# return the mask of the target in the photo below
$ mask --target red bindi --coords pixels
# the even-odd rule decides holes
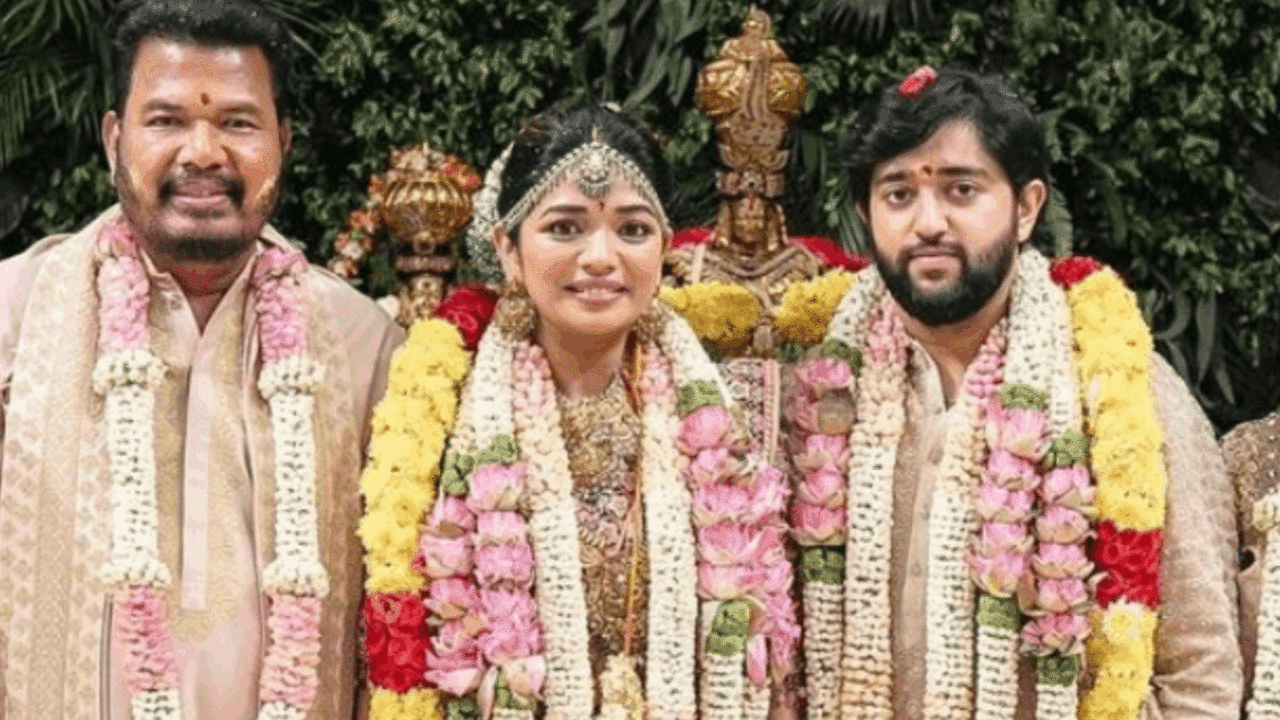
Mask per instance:
[[[930,165],[925,165],[921,167],[921,172],[926,176],[931,176],[933,173],[933,169]]]
[[[204,105],[208,105],[210,102],[209,94],[203,93],[201,95],[201,100]]]

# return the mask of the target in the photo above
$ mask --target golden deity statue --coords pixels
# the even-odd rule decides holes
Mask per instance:
[[[397,295],[379,300],[406,328],[418,319],[429,316],[444,296],[446,278],[458,266],[451,245],[470,220],[472,209],[472,196],[481,185],[477,172],[458,157],[436,150],[425,142],[418,145],[391,149],[387,173],[372,176],[368,189],[369,205],[352,213],[347,228],[335,241],[331,269],[349,279],[358,276],[362,262],[374,249],[374,241],[381,229],[388,230],[392,236],[391,263],[399,279]]]
[[[715,124],[720,159],[727,168],[718,173],[716,187],[722,203],[710,242],[673,249],[668,257],[672,273],[682,286],[709,281],[731,282],[751,290],[763,311],[746,354],[769,357],[774,351],[770,313],[791,281],[812,279],[822,271],[823,263],[805,250],[788,242],[785,216],[778,200],[784,192],[784,171],[790,155],[785,146],[791,124],[803,110],[806,84],[800,68],[790,60],[772,35],[772,22],[768,14],[754,6],[745,18],[740,35],[725,42],[716,60],[702,69],[695,94],[700,111]]]

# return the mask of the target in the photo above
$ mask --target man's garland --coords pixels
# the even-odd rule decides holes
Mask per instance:
[[[1097,483],[1095,504],[1097,512],[1093,559],[1105,575],[1097,587],[1092,631],[1087,647],[1089,664],[1096,669],[1094,687],[1081,701],[1082,718],[1138,717],[1154,668],[1154,637],[1159,607],[1159,567],[1168,479],[1161,450],[1163,439],[1151,394],[1150,361],[1152,341],[1134,297],[1115,272],[1088,258],[1071,258],[1056,264],[1051,277],[1066,290],[1071,313],[1091,467]]]
[[[1087,633],[1092,564],[1083,552],[1095,491],[1088,470],[1096,477],[1097,535],[1092,560],[1106,574],[1100,581],[1088,650],[1098,680],[1079,708],[1081,717],[1136,717],[1150,680],[1158,593],[1159,543],[1166,481],[1149,382],[1151,341],[1134,298],[1114,273],[1087,259],[1072,258],[1052,268],[1034,251],[1025,251],[1011,307],[1007,356],[991,336],[968,372],[961,399],[973,398],[972,437],[947,439],[930,527],[926,716],[963,717],[1011,717],[1017,705],[1017,647],[1037,655],[1037,717],[1075,717],[1079,657]],[[900,432],[904,362],[890,319],[876,314],[883,286],[874,270],[867,270],[842,302],[827,340],[797,370],[797,394],[790,404],[793,459],[803,475],[792,509],[793,532],[804,548],[805,651],[811,718],[845,718],[892,715],[887,588],[892,475]],[[981,590],[976,637],[966,628],[974,585]],[[1086,388],[1083,413],[1088,439],[1081,432],[1078,386]],[[957,583],[959,563],[967,563],[974,580]],[[847,447],[839,434],[856,418]],[[1079,379],[1073,377],[1070,350],[1074,345]],[[859,567],[859,578],[843,577],[845,567]],[[843,499],[848,532],[838,527]],[[846,637],[843,654],[831,638]],[[964,509],[976,499],[977,517]],[[848,489],[835,479],[848,472]]]
[[[375,717],[531,717],[535,701],[545,702],[549,718],[589,717],[593,699],[574,503],[551,374],[541,350],[523,340],[512,342],[496,329],[481,342],[440,482],[441,499],[430,513],[415,559],[407,540],[395,555],[393,578],[411,564],[431,581],[397,593],[372,592],[366,607]],[[788,675],[799,631],[790,597],[791,569],[781,550],[782,515],[787,493],[779,472],[750,463],[728,406],[726,388],[687,325],[667,312],[656,344],[642,350],[643,437],[640,467],[649,558],[649,632],[645,707],[654,718],[693,718],[698,708],[693,684],[699,596],[704,614],[702,712],[706,717],[765,718],[769,704],[768,681]],[[373,501],[371,482],[385,494],[394,484],[377,459],[394,426],[387,422],[375,426],[375,443],[365,481],[371,509],[361,529],[372,559],[379,546],[369,539],[407,537],[375,521],[379,507],[407,509],[405,502]],[[628,681],[626,664],[612,663],[599,681],[605,717],[626,717],[628,694],[638,690],[638,679]],[[417,374],[440,377],[440,368]],[[429,457],[410,466],[426,469]]]
[[[419,530],[436,497],[436,482],[447,439],[457,414],[458,394],[469,367],[468,347],[473,347],[493,310],[493,298],[478,289],[464,288],[454,292],[436,312],[439,317],[415,322],[406,341],[392,359],[386,396],[375,411],[369,459],[360,483],[366,507],[359,531],[366,549],[367,592],[363,614],[373,720],[428,720],[442,716],[437,691],[425,682],[428,642],[422,566],[415,567],[415,557],[420,559]],[[447,614],[454,612],[444,606],[458,596],[438,589],[432,602]],[[436,507],[433,517],[445,516],[449,508]],[[466,602],[453,605],[470,608],[473,604],[463,591]]]
[[[118,586],[114,598],[134,717],[140,720],[181,719],[177,663],[168,626],[166,591],[172,579],[159,554],[154,444],[154,392],[165,373],[163,362],[152,351],[148,318],[150,287],[135,233],[126,222],[106,226],[99,239],[102,258],[97,277],[99,296],[99,355],[93,374],[95,389],[105,396],[106,435],[112,488],[112,557],[107,576]],[[297,283],[307,264],[298,252],[272,246],[255,259],[252,281],[263,362],[258,385],[271,410],[276,467],[274,560],[263,570],[264,589],[269,599],[269,642],[261,678],[259,719],[264,720],[301,720],[315,701],[318,679],[320,601],[328,592],[328,574],[320,563],[316,529],[313,414],[314,394],[322,369],[306,358],[305,318]]]

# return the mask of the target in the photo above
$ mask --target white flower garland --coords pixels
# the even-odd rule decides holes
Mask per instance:
[[[140,720],[180,720],[182,713],[176,665],[168,629],[164,596],[154,591],[168,587],[172,577],[160,557],[154,431],[155,390],[166,369],[151,349],[146,308],[150,291],[133,228],[122,222],[105,227],[99,241],[103,254],[96,281],[99,291],[100,355],[92,372],[95,390],[104,395],[105,436],[111,481],[112,525],[111,559],[104,576],[119,587],[115,602],[133,603],[121,617],[131,692],[133,715]],[[259,720],[301,720],[309,710],[277,699],[283,687],[315,686],[315,658],[297,655],[299,645],[320,636],[316,617],[290,617],[299,610],[291,602],[279,605],[280,596],[322,597],[328,593],[328,575],[320,561],[316,528],[313,393],[323,369],[305,358],[305,320],[297,295],[297,278],[307,265],[296,251],[273,247],[254,260],[253,289],[257,296],[259,341],[268,360],[259,377],[259,388],[269,405],[275,453],[275,556],[263,571],[264,592],[269,596],[272,636],[265,656]],[[277,630],[277,613],[281,613],[288,630]]]
[[[843,718],[891,718],[893,713],[892,688],[891,610],[888,584],[891,554],[893,503],[893,476],[898,444],[905,425],[905,413],[901,395],[906,386],[905,364],[892,357],[879,357],[893,349],[868,349],[864,356],[864,369],[858,384],[856,415],[869,421],[856,424],[849,441],[850,451],[847,506],[846,566],[859,569],[845,574],[845,634],[842,667],[841,705]],[[854,291],[855,301],[863,300],[873,284],[860,281]],[[886,337],[893,340],[892,329]],[[870,420],[883,409],[883,414]]]
[[[1082,425],[1078,386],[1071,347],[1072,331],[1070,313],[1065,294],[1050,278],[1050,263],[1039,252],[1021,252],[1018,259],[1018,276],[1013,288],[1008,316],[1010,330],[1004,377],[1005,383],[1026,385],[1046,393],[1049,403],[1047,413],[1052,437],[1057,438],[1070,430],[1080,431]],[[1066,686],[1037,682],[1037,720],[1066,720],[1077,717],[1078,684]],[[1012,718],[1016,705],[1018,678],[1016,664],[1011,667],[1001,665],[993,694],[1005,697],[1012,690],[1016,704],[1002,717]],[[986,671],[989,675],[998,672],[993,668]],[[979,707],[983,706],[985,699],[979,698]]]
[[[840,720],[839,702],[841,643],[843,632],[843,586],[808,581],[803,588],[804,614],[803,618],[808,720]]]
[[[654,401],[656,388],[645,387],[644,397],[649,398],[643,409],[644,432],[641,449],[645,528],[650,551],[649,558],[650,588],[647,629],[649,644],[646,666],[646,693],[649,698],[649,717],[653,720],[693,720],[698,710],[693,682],[697,619],[687,610],[696,600],[696,551],[687,519],[691,514],[689,494],[681,484],[671,480],[678,477],[678,454],[674,442],[677,425],[674,407]],[[672,357],[674,365],[688,365],[688,359]],[[650,370],[650,363],[646,363],[646,380]]]
[[[1280,599],[1280,552],[1274,551],[1280,548],[1280,489],[1274,489],[1254,504],[1253,524],[1266,534],[1266,551],[1262,555],[1263,581],[1257,621],[1258,629],[1252,695],[1246,705],[1246,716],[1251,720],[1270,720],[1280,717]]]
[[[535,577],[539,614],[545,638],[546,678],[543,691],[547,719],[566,720],[590,718],[594,692],[589,658],[584,586],[582,582],[576,515],[568,463],[554,390],[548,376],[515,377],[529,368],[522,355],[542,352],[526,345],[516,349],[501,331],[487,332],[478,349],[473,374],[460,405],[459,431],[450,442],[451,449],[465,452],[471,447],[484,447],[500,434],[519,436],[528,476],[529,531],[536,556]],[[653,720],[695,720],[698,703],[694,685],[697,629],[696,552],[690,525],[690,493],[679,479],[675,445],[676,419],[674,408],[647,402],[643,412],[642,469],[646,530],[650,546],[649,635],[646,668],[647,705]],[[714,365],[706,358],[691,329],[683,321],[667,313],[658,340],[677,384],[699,379],[715,383],[728,398],[727,388]],[[527,397],[517,399],[514,386],[527,386]],[[745,683],[743,664],[739,657],[738,674]],[[736,718],[742,718],[743,704],[738,702]],[[602,717],[614,711],[602,707]]]
[[[531,359],[541,351],[527,345],[516,349],[518,363],[522,354],[530,359],[520,368],[530,376],[517,378],[526,387],[527,397],[514,408],[515,432],[521,440],[521,454],[528,464],[529,532],[537,561],[535,565],[537,608],[545,636],[546,679],[543,688],[547,720],[590,720],[594,703],[593,680],[587,648],[589,642],[575,505],[571,492],[571,478],[568,457],[560,427],[560,415],[551,379],[533,370]]]
[[[315,502],[315,455],[313,421],[314,397],[310,392],[322,375],[322,367],[302,358],[290,358],[264,368],[260,386],[269,403],[275,447],[276,500],[275,505],[275,558],[263,571],[264,590],[269,594],[284,594],[323,597],[329,592],[328,575],[320,560]],[[294,367],[280,368],[288,363]]]
[[[112,528],[111,562],[105,574],[109,582],[116,584],[167,588],[171,581],[170,573],[158,554],[158,511],[156,503],[156,476],[154,452],[154,387],[164,375],[164,363],[149,350],[131,350],[100,357],[92,374],[96,390],[104,395],[105,433],[111,480]]]
[[[961,396],[969,433],[952,433],[946,441],[929,530],[929,561],[926,618],[929,642],[926,654],[925,714],[930,717],[969,718],[976,710],[982,718],[1012,718],[1017,706],[1018,633],[1001,628],[973,627],[974,588],[964,562],[965,542],[979,527],[972,501],[984,446],[976,432],[981,409],[976,399]],[[890,611],[887,603],[888,547],[892,516],[892,476],[897,454],[896,441],[872,446],[856,426],[850,444],[847,566],[862,570],[846,576],[843,655],[839,653],[844,687],[825,679],[833,653],[815,638],[838,626],[830,616],[829,599],[816,583],[806,585],[806,662],[810,677],[810,710],[816,718],[835,717],[825,694],[840,692],[842,719],[892,716],[892,657],[888,644]],[[1064,293],[1051,282],[1047,260],[1030,250],[1019,255],[1019,281],[1015,283],[1009,315],[1009,344],[1005,380],[1043,389],[1049,397],[1048,415],[1054,435],[1081,428],[1079,394],[1074,375],[1070,317]],[[878,273],[870,267],[836,310],[829,336],[856,348],[864,348],[875,301],[884,293]],[[857,401],[859,426],[870,421],[884,438],[895,438],[898,417],[868,419],[866,411],[877,404],[870,395],[887,380],[867,357],[868,362],[858,383]],[[1076,689],[1046,686],[1039,689],[1038,718],[1074,717]],[[980,698],[973,697],[975,648],[979,662],[976,671]]]

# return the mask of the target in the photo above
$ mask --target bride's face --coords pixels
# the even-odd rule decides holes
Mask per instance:
[[[606,338],[627,333],[649,306],[658,288],[665,240],[657,209],[624,178],[614,175],[608,194],[599,199],[588,198],[578,187],[573,175],[547,194],[520,224],[518,246],[500,229],[496,238],[507,277],[524,284],[544,329],[564,335]]]

